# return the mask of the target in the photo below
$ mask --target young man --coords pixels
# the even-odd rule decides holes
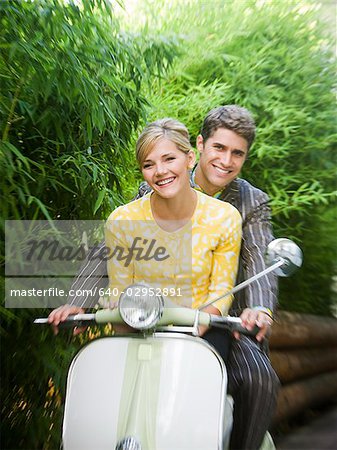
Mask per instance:
[[[200,134],[197,139],[197,147],[200,153],[200,160],[190,176],[192,186],[233,205],[239,210],[243,221],[243,235],[238,278],[238,283],[261,271],[265,268],[263,256],[268,243],[273,239],[267,195],[246,181],[238,177],[255,137],[255,123],[250,113],[244,108],[234,105],[227,105],[211,110],[206,116]],[[262,346],[263,341],[271,326],[273,311],[276,305],[277,285],[275,275],[269,275],[258,280],[236,295],[229,314],[241,316],[244,328],[251,329],[257,324],[260,329],[256,339],[236,334],[227,364],[229,393],[234,397],[234,420],[230,445],[230,449],[258,449],[269,426],[276,404],[279,381]],[[71,289],[90,289],[96,286],[100,287],[107,284],[107,275],[106,262],[98,259],[87,260]],[[89,307],[97,304],[98,298],[81,296],[70,299],[70,304],[53,311],[50,316],[50,322],[56,326],[69,315],[82,311],[81,307]],[[149,191],[149,187],[144,183],[140,186],[137,199]]]

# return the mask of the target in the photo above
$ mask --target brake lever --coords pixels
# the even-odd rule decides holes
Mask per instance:
[[[241,325],[235,324],[232,325],[231,330],[232,332],[236,331],[244,335],[254,337],[257,335],[260,330],[260,329],[256,324],[251,331]]]

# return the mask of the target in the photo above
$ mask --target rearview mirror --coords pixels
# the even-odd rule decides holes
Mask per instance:
[[[300,248],[292,241],[286,238],[279,238],[270,242],[267,248],[265,256],[265,261],[267,266],[270,267],[275,263],[280,260],[284,260],[284,264],[274,270],[275,275],[286,277],[289,276],[302,266],[303,258],[303,254]]]

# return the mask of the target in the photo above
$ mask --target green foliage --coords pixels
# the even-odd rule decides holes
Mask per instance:
[[[336,258],[337,238],[336,230],[337,208],[333,205],[329,205],[328,209],[325,205],[316,207],[312,216],[306,215],[299,219],[296,224],[292,219],[287,228],[296,230],[296,240],[299,242],[304,254],[304,260],[302,269],[295,274],[292,278],[282,279],[282,288],[281,307],[290,311],[307,313],[311,314],[328,315],[332,312],[336,312],[336,293],[333,289]]]
[[[104,218],[134,190],[134,170],[131,162],[133,154],[128,149],[132,134],[145,119],[147,102],[142,86],[163,75],[170,65],[176,53],[175,43],[160,36],[140,35],[125,32],[121,29],[111,2],[107,0],[85,0],[81,2],[56,0],[18,1],[0,2],[0,121],[0,180],[3,197],[1,204],[1,229],[5,219],[81,219]],[[61,338],[55,339],[50,330],[42,331],[32,324],[34,318],[49,313],[41,310],[8,310],[1,306],[1,341],[4,375],[1,385],[2,409],[1,433],[3,440],[2,448],[10,449],[57,448],[59,444],[62,397],[65,380],[65,372],[71,357],[80,344],[78,340],[66,342]]]
[[[23,218],[49,217],[62,219],[104,217],[123,200],[119,193],[126,178],[134,176],[129,165],[130,155],[127,150],[132,132],[144,118],[147,101],[141,91],[142,84],[155,77],[160,77],[170,64],[175,53],[174,44],[168,41],[121,32],[109,1],[84,1],[81,6],[71,2],[67,4],[56,0],[51,1],[8,2],[2,5],[1,34],[2,50],[0,62],[2,82],[0,109],[2,118],[1,131],[1,171],[7,178],[1,177],[2,187],[8,202],[2,204],[2,217]]]
[[[336,151],[335,58],[333,54],[334,35],[325,33],[325,24],[319,21],[319,6],[316,2],[270,1],[212,1],[212,5],[201,0],[189,1],[172,0],[166,3],[159,17],[151,17],[148,12],[153,9],[153,1],[146,2],[147,29],[159,29],[169,35],[174,31],[180,38],[183,55],[176,60],[168,79],[147,97],[152,105],[149,111],[151,118],[168,115],[178,118],[188,126],[194,141],[205,114],[212,108],[222,104],[241,104],[252,111],[258,126],[257,137],[243,170],[243,177],[270,194],[273,211],[275,235],[293,237],[304,250],[305,263],[302,270],[289,280],[280,282],[281,291],[280,302],[284,309],[323,314],[330,314],[330,306],[335,300],[331,289],[332,277],[336,270],[336,173]],[[297,292],[292,297],[288,292]]]
[[[244,168],[243,176],[270,194],[276,235],[294,238],[304,250],[304,268],[291,278],[281,281],[281,306],[289,310],[329,315],[332,300],[331,283],[336,270],[336,166],[335,79],[332,35],[325,34],[317,17],[317,4],[309,0],[298,2],[287,0],[211,0],[168,0],[159,4],[157,0],[144,1],[131,16],[107,0],[64,1],[60,0],[0,1],[0,181],[3,192],[1,219],[82,219],[105,218],[113,208],[132,196],[139,176],[133,156],[135,136],[145,121],[172,115],[187,124],[194,142],[203,118],[210,109],[221,104],[239,103],[252,111],[258,125],[258,135]],[[66,367],[75,351],[88,336],[77,339],[59,337],[55,340],[50,330],[37,330],[31,325],[33,317],[46,315],[46,311],[10,310],[0,307],[3,378],[1,384],[3,449],[58,448]]]
[[[65,375],[71,359],[79,345],[78,341],[71,341],[69,332],[66,339],[63,335],[55,339],[49,329],[42,330],[37,328],[32,322],[32,315],[30,310],[18,310],[8,318],[8,311],[1,307],[2,322],[5,327],[1,332],[2,352],[6,352],[6,357],[2,355],[2,375],[1,390],[2,408],[1,413],[2,417],[1,426],[2,448],[11,449],[57,448],[61,430],[62,404],[65,382]]]

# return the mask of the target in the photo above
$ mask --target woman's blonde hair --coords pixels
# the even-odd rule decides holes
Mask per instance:
[[[185,125],[175,119],[169,118],[162,118],[147,125],[139,137],[136,144],[136,157],[140,167],[144,161],[152,150],[155,144],[161,139],[165,138],[171,141],[176,145],[178,149],[186,154],[190,152],[192,149],[189,139],[189,133]]]

